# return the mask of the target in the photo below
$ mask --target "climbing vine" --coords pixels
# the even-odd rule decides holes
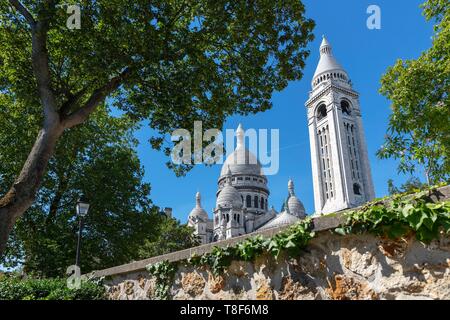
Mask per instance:
[[[187,262],[192,265],[199,266],[208,266],[211,271],[214,275],[219,275],[230,265],[233,260],[244,261],[250,261],[259,256],[265,253],[269,253],[276,257],[284,250],[291,255],[295,255],[299,253],[302,248],[314,237],[314,232],[312,232],[312,226],[311,219],[307,218],[270,238],[266,239],[260,235],[246,239],[234,246],[220,247],[214,247],[211,251],[200,256],[193,256]]]
[[[352,233],[357,234],[368,232],[381,236],[387,236],[391,238],[399,238],[410,233],[415,233],[417,239],[425,243],[429,243],[430,241],[439,237],[440,231],[447,234],[450,233],[450,201],[435,203],[429,201],[429,191],[423,191],[413,196],[407,197],[394,197],[391,203],[387,204],[382,201],[377,201],[366,205],[359,209],[350,211],[345,213],[346,221],[341,227],[335,229],[336,232],[343,235]]]
[[[177,270],[177,264],[165,260],[163,261],[149,265],[146,268],[150,275],[154,276],[156,284],[155,293],[156,297],[162,300],[166,300],[170,297],[169,293],[173,278]]]
[[[450,201],[435,203],[431,202],[429,198],[433,188],[414,195],[398,195],[390,198],[378,199],[360,208],[343,213],[346,221],[339,227],[333,230],[340,235],[353,234],[371,233],[381,236],[387,236],[393,238],[398,238],[414,232],[418,240],[427,243],[434,239],[438,238],[440,233],[450,234]],[[285,230],[268,239],[260,235],[249,238],[233,246],[221,247],[214,247],[211,251],[200,256],[193,256],[189,259],[180,263],[196,266],[208,267],[212,274],[216,276],[220,274],[229,267],[232,261],[251,261],[263,254],[268,253],[277,258],[283,251],[290,256],[297,256],[315,235],[311,218],[307,218],[291,226]],[[147,266],[147,270],[156,278],[157,285],[156,294],[160,299],[168,299],[170,286],[177,268],[178,264],[164,261],[156,264]]]

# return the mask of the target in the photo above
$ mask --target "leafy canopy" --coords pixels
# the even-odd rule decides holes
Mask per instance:
[[[148,199],[149,186],[142,182],[142,170],[133,148],[133,142],[129,130],[144,118],[158,134],[150,140],[154,148],[163,149],[165,135],[177,128],[192,129],[194,120],[202,120],[205,128],[221,128],[225,118],[234,113],[246,114],[265,110],[270,107],[270,98],[273,92],[285,88],[288,81],[301,79],[305,60],[309,53],[305,48],[312,39],[313,21],[306,18],[303,4],[298,0],[214,1],[145,0],[127,1],[123,0],[69,1],[0,0],[0,82],[1,124],[0,181],[0,192],[6,192],[23,164],[42,123],[59,121],[65,132],[52,159],[35,203],[18,225],[11,240],[16,251],[11,257],[20,257],[25,265],[46,275],[60,273],[73,253],[76,222],[73,218],[73,202],[82,190],[93,200],[91,213],[87,218],[82,251],[92,253],[92,260],[82,259],[83,270],[119,263],[137,252],[135,238],[153,230],[152,206]],[[66,26],[68,4],[81,5],[81,30],[69,30]],[[119,120],[111,118],[104,102],[127,115]],[[27,177],[37,174],[36,184],[29,187],[32,198],[41,183],[39,174],[23,168]],[[183,245],[187,242],[176,240],[170,246]],[[177,174],[182,174],[186,168],[174,168]],[[43,154],[42,166],[48,162]],[[15,209],[10,210],[16,215],[22,215]]]
[[[403,193],[414,193],[424,189],[428,186],[426,184],[421,182],[419,178],[415,177],[410,177],[408,180],[399,187],[395,186],[394,183],[393,179],[389,179],[387,183],[388,183],[388,189],[389,195],[393,195]]]
[[[400,160],[399,171],[412,173],[416,169],[418,164],[424,166],[428,184],[431,185],[450,178],[450,29],[450,5],[448,1],[442,0],[429,0],[423,5],[425,17],[429,20],[433,19],[436,21],[435,32],[431,48],[426,51],[416,60],[398,60],[394,66],[390,67],[382,79],[380,92],[392,102],[392,113],[389,119],[389,130],[385,139],[385,143],[379,151],[378,156],[382,158],[394,157]]]
[[[139,258],[143,259],[168,253],[190,248],[200,244],[198,237],[193,234],[193,228],[185,224],[180,224],[180,222],[174,219],[168,219],[164,216],[159,215],[159,219],[155,219],[154,236],[145,238],[138,249],[138,254]]]
[[[271,106],[270,98],[273,91],[285,88],[290,80],[300,80],[308,51],[304,49],[313,36],[311,32],[315,22],[306,18],[303,4],[296,0],[272,0],[244,1],[208,0],[192,1],[164,0],[150,1],[146,0],[46,1],[23,0],[23,4],[37,19],[47,21],[49,27],[47,45],[52,86],[63,117],[72,115],[83,105],[93,92],[118,75],[123,81],[118,91],[113,94],[115,106],[135,119],[148,119],[150,127],[160,133],[151,140],[154,148],[163,148],[164,135],[178,128],[192,129],[194,120],[203,120],[205,128],[221,128],[225,117],[235,113],[246,114],[265,110]],[[0,90],[27,105],[39,104],[39,97],[30,62],[31,51],[30,28],[25,19],[4,1],[0,1],[0,44]],[[65,4],[81,4],[81,30],[68,30],[66,26],[67,15]]]
[[[136,126],[127,116],[113,117],[108,114],[108,109],[104,105],[98,109],[84,126],[76,127],[63,136],[56,150],[34,204],[17,223],[9,241],[3,264],[10,267],[21,267],[27,272],[38,276],[57,277],[63,276],[67,267],[74,263],[78,226],[78,221],[75,217],[75,204],[82,192],[90,199],[91,209],[85,221],[81,251],[82,255],[81,266],[83,272],[100,269],[135,260],[182,249],[195,243],[190,237],[192,230],[181,226],[174,221],[161,216],[150,200],[150,185],[143,181],[144,172],[135,151],[136,141],[133,136],[133,130]],[[36,133],[39,129],[39,108],[29,108],[8,100],[4,95],[0,108],[0,144],[4,146],[0,155],[0,192],[8,189],[27,154]],[[177,241],[161,243],[160,238],[168,235],[174,237],[178,235]],[[155,251],[139,252],[143,245],[158,247]],[[164,228],[168,223],[172,228]]]

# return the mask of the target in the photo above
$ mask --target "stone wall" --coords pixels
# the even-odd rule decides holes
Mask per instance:
[[[276,259],[271,256],[263,256],[252,262],[234,261],[222,276],[214,277],[207,269],[188,266],[180,266],[176,274],[170,292],[174,299],[311,299],[450,299],[450,237],[443,237],[426,246],[412,238],[395,241],[375,237],[370,235],[358,236],[341,236],[327,232],[321,232],[297,258],[280,257]],[[145,270],[131,273],[114,276],[107,281],[111,299],[154,299],[155,282]]]
[[[427,246],[411,238],[395,241],[379,238],[369,235],[357,235],[340,236],[330,232],[343,222],[342,212],[326,216],[313,218],[314,231],[319,232],[302,253],[295,259],[280,256],[277,260],[271,256],[263,256],[251,262],[234,261],[222,276],[214,277],[206,268],[185,266],[180,263],[169,293],[175,299],[450,299],[450,238],[444,235]],[[185,260],[194,255],[200,255],[210,251],[215,246],[223,247],[236,244],[246,238],[259,234],[265,237],[270,237],[286,228],[286,226],[262,231],[165,255],[93,272],[89,277],[105,277],[111,299],[155,299],[155,282],[144,268],[148,265],[167,260],[172,262]],[[432,201],[442,201],[450,198],[450,185],[438,189],[430,197]]]

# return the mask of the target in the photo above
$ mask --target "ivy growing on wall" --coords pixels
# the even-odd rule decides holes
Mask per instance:
[[[170,298],[170,288],[172,284],[173,278],[177,270],[178,265],[176,263],[172,263],[166,260],[150,265],[149,264],[146,268],[149,273],[155,278],[156,285],[155,292],[156,297],[162,300],[166,300]]]
[[[352,233],[357,234],[368,232],[381,236],[387,236],[394,239],[399,238],[410,233],[415,233],[416,239],[427,244],[434,239],[438,238],[441,232],[448,234],[450,231],[450,201],[446,201],[438,203],[434,203],[429,200],[429,191],[423,191],[413,196],[405,197],[404,196],[394,197],[390,204],[386,204],[382,201],[376,201],[356,210],[349,211],[345,213],[346,221],[341,227],[335,229],[336,232],[343,235]]]
[[[214,275],[218,275],[226,269],[230,265],[233,260],[244,261],[249,261],[264,253],[269,253],[276,257],[282,252],[285,251],[292,255],[297,255],[304,246],[308,243],[310,239],[314,237],[314,232],[312,232],[312,227],[311,219],[307,218],[283,231],[273,237],[268,239],[264,238],[260,235],[246,239],[234,246],[220,247],[214,247],[211,251],[200,256],[194,256],[187,261],[188,264],[199,266],[208,266],[211,271]]]
[[[427,243],[439,237],[440,233],[450,234],[450,201],[434,203],[430,200],[429,195],[434,190],[427,190],[414,195],[399,195],[389,198],[389,202],[385,199],[378,199],[358,209],[349,211],[344,213],[345,221],[339,228],[333,229],[337,233],[342,235],[353,234],[372,233],[378,236],[386,236],[392,238],[399,238],[408,234],[415,233],[417,240]],[[215,277],[228,268],[233,260],[240,261],[251,261],[263,254],[268,253],[277,258],[284,251],[289,257],[298,256],[302,250],[314,236],[312,220],[307,218],[268,239],[260,235],[246,239],[234,246],[220,247],[214,247],[211,251],[200,256],[194,256],[186,261],[174,263],[164,261],[147,267],[151,275],[155,276],[157,284],[156,295],[162,299],[168,299],[171,284],[179,263],[190,265],[207,267]]]

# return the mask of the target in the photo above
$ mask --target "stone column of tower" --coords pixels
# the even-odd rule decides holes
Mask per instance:
[[[312,81],[312,90],[306,103],[310,141],[314,191],[315,209],[315,215],[325,214],[357,206],[374,199],[374,190],[361,116],[358,93],[353,89],[347,73],[334,57],[331,46],[324,36],[320,49],[320,60]]]

